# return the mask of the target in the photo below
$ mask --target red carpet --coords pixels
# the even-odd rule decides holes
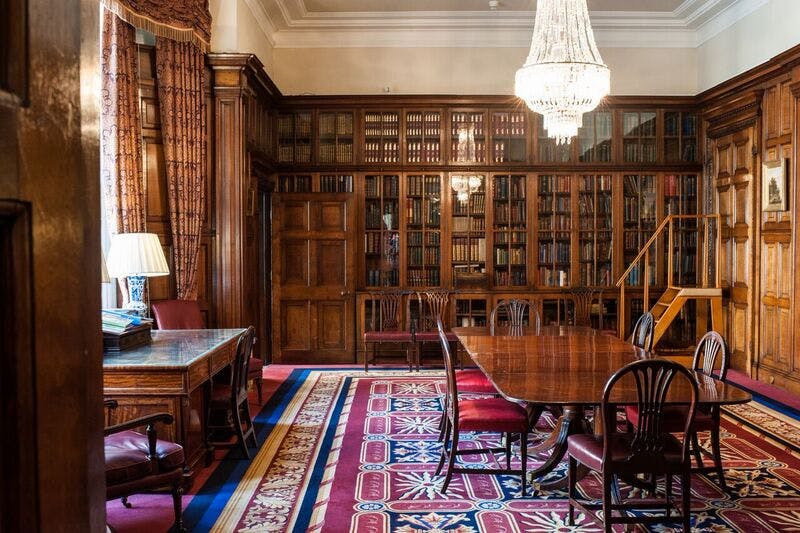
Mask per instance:
[[[568,530],[564,523],[566,506],[563,493],[555,491],[520,497],[517,479],[511,476],[455,476],[446,497],[437,491],[442,478],[433,476],[440,449],[435,440],[438,417],[440,384],[426,372],[410,375],[400,372],[371,371],[368,375],[352,371],[297,371],[290,374],[291,367],[269,367],[271,390],[282,387],[263,413],[260,455],[251,463],[233,459],[221,462],[212,475],[205,471],[194,485],[199,489],[205,477],[208,481],[188,508],[186,517],[195,531],[277,530],[372,531],[414,532],[435,529],[460,532],[483,531],[541,531]],[[722,494],[712,482],[696,475],[692,487],[694,528],[698,531],[783,531],[795,526],[800,512],[800,464],[785,433],[799,434],[794,419],[753,403],[724,422],[723,451],[731,494]],[[166,495],[133,497],[134,509],[124,509],[116,502],[109,502],[109,523],[118,531],[160,531],[171,522],[170,498]],[[759,437],[769,427],[780,427],[783,439],[772,445]],[[580,487],[591,494],[599,494],[596,479],[586,478]],[[597,530],[582,518],[586,531]],[[489,457],[477,462],[492,462]]]

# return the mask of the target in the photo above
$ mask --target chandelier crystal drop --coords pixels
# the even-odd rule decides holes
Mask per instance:
[[[549,137],[556,139],[558,144],[566,142],[576,135],[581,124],[583,113],[593,110],[610,90],[610,71],[603,62],[595,43],[585,0],[538,0],[537,4],[531,48],[525,63],[515,74],[515,94],[526,102],[530,109],[543,115],[543,124]]]

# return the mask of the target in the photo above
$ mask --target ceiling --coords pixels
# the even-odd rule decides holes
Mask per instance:
[[[489,0],[245,0],[272,46],[279,48],[394,47],[529,47],[536,0],[498,0],[495,9],[490,9]],[[696,47],[770,0],[586,0],[599,47]]]

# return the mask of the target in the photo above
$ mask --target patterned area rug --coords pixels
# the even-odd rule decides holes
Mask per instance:
[[[232,458],[223,462],[190,504],[185,514],[192,531],[358,531],[408,533],[423,531],[449,531],[463,533],[483,531],[601,531],[598,526],[580,514],[575,528],[566,525],[565,492],[536,490],[521,496],[518,476],[455,475],[445,496],[439,491],[443,477],[433,475],[441,446],[436,440],[443,388],[441,372],[339,371],[295,370],[257,417],[262,446],[253,462]],[[800,441],[800,423],[789,413],[781,413],[757,402],[733,408],[723,421],[722,444],[729,494],[722,493],[711,479],[695,475],[692,485],[693,531],[800,531],[800,459],[797,454]],[[597,476],[588,476],[579,486],[584,495],[599,498],[601,493]],[[493,437],[468,436],[462,445],[480,447]],[[474,466],[493,466],[495,458],[484,455],[470,460]],[[655,527],[653,531],[674,531],[668,527]]]

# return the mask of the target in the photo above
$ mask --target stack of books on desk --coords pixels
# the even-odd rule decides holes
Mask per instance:
[[[126,310],[104,309],[101,314],[104,348],[105,352],[116,352],[142,345],[147,344],[151,341],[151,335],[152,319],[131,315]]]

